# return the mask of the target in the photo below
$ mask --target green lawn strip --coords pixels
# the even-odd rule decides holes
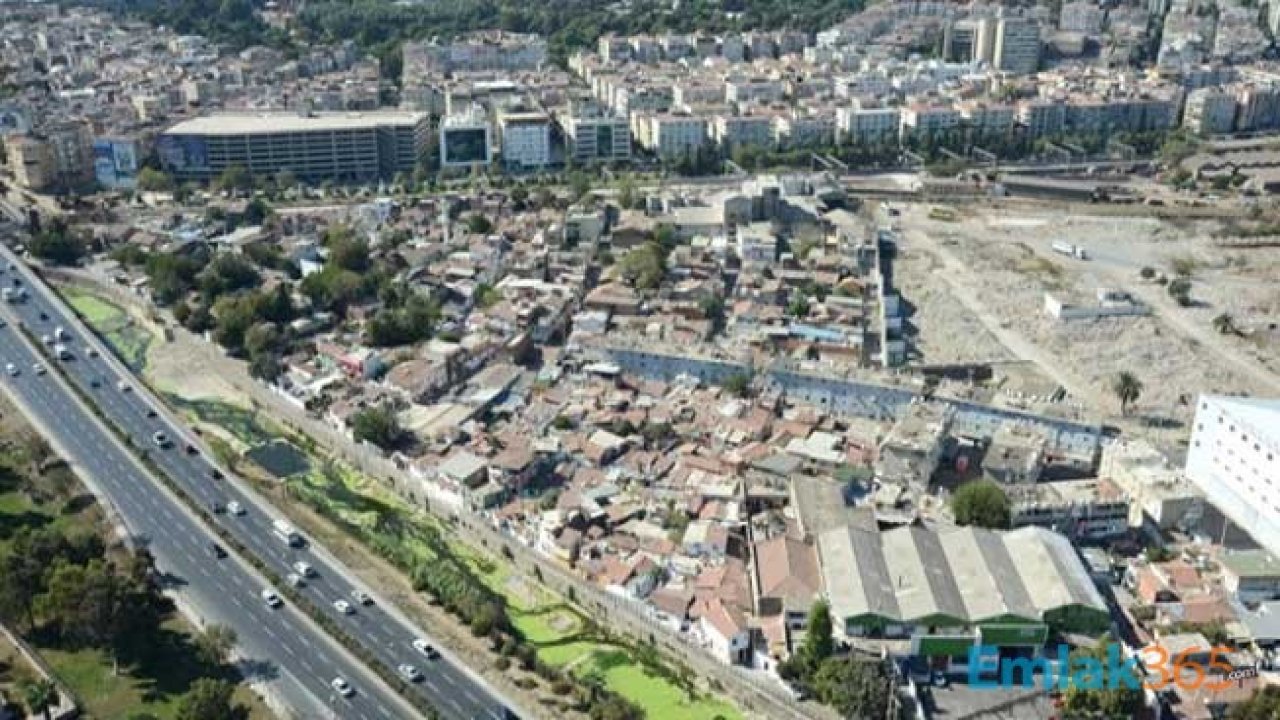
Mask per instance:
[[[198,662],[191,641],[191,627],[176,615],[163,623],[155,643],[150,646],[150,655],[136,666],[121,665],[119,674],[113,674],[111,658],[100,649],[69,650],[52,647],[37,646],[38,651],[61,681],[82,701],[89,716],[99,718],[125,718],[138,713],[150,713],[162,719],[176,718],[176,708],[181,697],[197,678],[215,676],[216,672]],[[262,719],[274,717],[252,691],[240,684],[236,691],[235,700],[249,708],[249,717]],[[236,684],[239,678],[224,677]]]
[[[147,350],[154,337],[149,330],[133,322],[125,310],[94,295],[72,288],[63,288],[60,293],[92,329],[108,343],[116,354],[135,372],[139,372],[145,367]]]
[[[266,419],[250,410],[223,401],[206,399],[189,399],[172,392],[165,392],[165,399],[173,407],[185,413],[199,422],[221,427],[245,445],[251,447],[287,436],[287,434]]]
[[[287,479],[291,495],[356,532],[370,547],[397,558],[402,568],[441,560],[437,549],[442,542],[446,552],[469,567],[482,582],[506,601],[511,621],[524,638],[535,645],[543,662],[579,675],[593,668],[600,668],[608,688],[644,708],[650,718],[674,717],[712,720],[718,716],[731,720],[743,717],[731,703],[699,693],[692,697],[671,680],[650,672],[624,646],[583,635],[589,624],[582,615],[536,582],[513,573],[510,564],[453,540],[444,522],[417,512],[396,494],[348,466],[312,458],[313,470]],[[176,403],[202,421],[219,425],[240,439],[262,441],[271,435],[247,411],[225,403],[176,399]]]

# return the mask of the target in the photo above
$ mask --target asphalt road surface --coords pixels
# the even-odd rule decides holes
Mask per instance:
[[[218,620],[235,627],[248,657],[266,659],[283,679],[291,676],[307,693],[281,682],[285,696],[306,717],[314,717],[316,701],[339,718],[396,718],[416,715],[405,702],[329,638],[292,608],[269,609],[261,598],[264,582],[233,557],[215,559],[212,548],[214,537],[195,516],[159,488],[158,481],[144,473],[53,376],[36,376],[32,364],[59,365],[75,385],[194,501],[207,510],[238,502],[244,513],[221,512],[211,515],[250,553],[285,578],[302,561],[314,572],[297,590],[394,673],[402,663],[421,669],[421,681],[400,683],[407,692],[419,693],[447,719],[503,718],[507,704],[479,678],[448,657],[427,658],[411,644],[415,638],[431,639],[351,579],[354,575],[320,547],[308,543],[294,548],[274,532],[270,506],[206,457],[193,436],[162,409],[96,338],[87,335],[68,308],[19,262],[7,250],[0,254],[0,287],[14,287],[15,277],[30,293],[25,302],[4,304],[10,327],[0,328],[0,367],[12,362],[19,374],[2,376],[81,469],[91,475],[135,534],[145,535],[163,570],[181,579],[202,608],[216,608]],[[71,359],[56,361],[47,347],[39,359],[15,322],[20,319],[34,337],[55,336],[55,328],[65,328]],[[357,689],[350,699],[333,692],[329,682],[341,675]],[[369,594],[370,605],[357,601],[356,592]],[[161,448],[155,433],[163,433],[170,442]],[[345,612],[334,605],[341,599],[350,606]]]

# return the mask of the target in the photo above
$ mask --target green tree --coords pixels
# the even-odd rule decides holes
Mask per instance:
[[[254,184],[253,177],[244,166],[234,165],[225,169],[215,181],[214,185],[216,189],[224,191],[247,191],[252,189]]]
[[[283,191],[295,188],[299,182],[297,175],[291,169],[285,168],[278,172],[275,179],[277,187]]]
[[[213,340],[234,354],[239,353],[244,350],[246,334],[256,321],[256,308],[251,295],[223,297],[214,304],[212,311],[215,320]]]
[[[261,277],[254,265],[241,255],[230,253],[219,253],[198,275],[199,289],[210,302],[225,294],[258,286],[261,282]]]
[[[51,720],[51,712],[58,704],[60,700],[56,687],[53,682],[47,679],[38,679],[21,684],[21,691],[24,703],[32,714],[39,714],[46,720]]]
[[[746,397],[750,391],[751,377],[744,373],[733,373],[725,379],[724,386],[726,391],[738,397]]]
[[[592,191],[592,187],[591,178],[583,172],[576,171],[569,175],[569,181],[571,196],[575,202],[580,200]]]
[[[951,505],[956,522],[961,525],[971,525],[992,529],[1008,528],[1010,518],[1010,501],[1000,485],[990,481],[982,480],[968,482],[960,486],[952,496]]]
[[[247,202],[243,215],[244,222],[250,225],[259,225],[263,224],[272,212],[272,208],[262,199],[256,197]]]
[[[350,272],[363,273],[369,270],[371,265],[370,248],[365,240],[352,237],[339,236],[328,243],[328,257],[325,263]]]
[[[1120,403],[1122,415],[1128,415],[1130,407],[1140,398],[1143,390],[1143,385],[1136,375],[1129,371],[1122,371],[1117,375],[1112,384],[1112,391]]]
[[[804,642],[799,649],[798,654],[803,665],[811,672],[815,670],[824,662],[833,655],[835,650],[830,607],[826,600],[817,600],[811,607],[808,614]]]
[[[891,696],[891,672],[884,661],[869,661],[849,656],[829,658],[822,663],[813,677],[811,685],[817,698],[836,709],[843,718],[886,718]]]
[[[1067,717],[1079,717],[1098,718],[1102,720],[1118,720],[1136,717],[1144,704],[1144,697],[1141,690],[1127,687],[1124,683],[1117,683],[1114,689],[1090,689],[1073,683],[1064,695],[1064,708]],[[1072,667],[1077,667],[1078,660],[1082,658],[1092,658],[1105,667],[1107,662],[1106,656],[1108,647],[1114,645],[1115,641],[1108,635],[1103,635],[1092,649],[1078,649],[1072,652],[1070,660]]]
[[[137,188],[142,191],[165,192],[169,192],[173,190],[175,185],[172,177],[166,173],[152,168],[144,168],[139,171],[136,181]]]
[[[220,666],[227,662],[231,653],[238,641],[238,637],[235,630],[226,625],[216,624],[210,624],[196,639],[196,649],[201,661],[210,666]]]
[[[804,319],[808,314],[810,310],[810,304],[808,298],[803,291],[797,290],[792,294],[787,307],[787,314],[798,319]]]
[[[363,409],[352,417],[353,436],[357,442],[368,442],[386,451],[393,449],[404,438],[405,433],[393,408],[386,403]]]
[[[1226,714],[1227,720],[1274,720],[1280,716],[1280,686],[1272,685],[1262,685],[1247,700],[1231,705]]]
[[[656,242],[647,242],[640,246],[632,249],[618,263],[619,273],[623,279],[629,282],[638,289],[649,290],[659,287],[666,273],[665,251]]]
[[[235,720],[237,713],[232,703],[234,688],[228,681],[210,678],[200,678],[194,682],[189,690],[180,698],[175,715],[186,720]]]
[[[468,231],[475,234],[481,234],[486,235],[492,232],[494,228],[492,223],[486,216],[476,213],[469,216],[466,223]]]
[[[639,202],[637,191],[634,180],[630,175],[624,175],[619,184],[618,197],[619,205],[624,209],[632,209],[636,207]]]
[[[34,236],[28,244],[28,248],[34,256],[59,265],[74,265],[86,254],[87,249],[83,240],[66,226],[61,220],[54,220]]]

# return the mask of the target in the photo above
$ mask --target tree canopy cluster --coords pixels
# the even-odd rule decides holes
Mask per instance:
[[[978,480],[965,483],[956,490],[952,497],[951,503],[956,522],[961,525],[971,525],[991,529],[1001,529],[1009,527],[1010,517],[1010,502],[1004,491],[997,483],[986,480]]]
[[[785,680],[809,690],[819,700],[837,710],[843,718],[874,718],[885,717],[891,698],[891,670],[884,662],[872,661],[847,655],[836,655],[830,607],[826,601],[820,600],[810,608],[804,640],[789,659],[778,667],[779,675]]]

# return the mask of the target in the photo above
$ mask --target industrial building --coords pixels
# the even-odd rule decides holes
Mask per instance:
[[[219,113],[179,123],[163,133],[156,144],[161,165],[179,180],[210,181],[231,167],[242,167],[255,175],[273,175],[287,169],[305,181],[366,181],[393,176],[396,172],[411,172],[429,139],[429,122],[426,113],[387,111],[349,113]]]
[[[1186,476],[1205,493],[1207,499],[1234,523],[1247,532],[1260,546],[1280,556],[1280,461],[1280,401],[1237,397],[1201,395],[1185,466]]]
[[[820,533],[818,543],[823,578],[836,632],[849,637],[911,641],[911,654],[931,657],[937,662],[962,662],[975,643],[1037,654],[1052,632],[1098,635],[1111,625],[1107,607],[1069,540],[1060,534],[1036,526],[1005,532],[968,527],[935,530],[911,526],[881,532],[845,526]]]

